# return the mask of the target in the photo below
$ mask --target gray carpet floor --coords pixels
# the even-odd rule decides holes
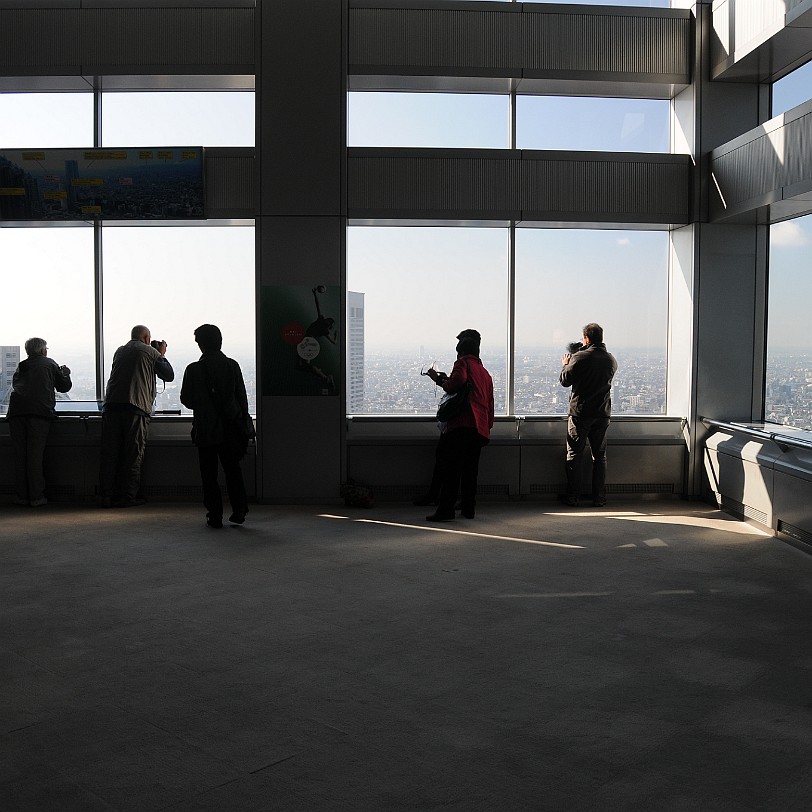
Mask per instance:
[[[390,504],[359,512],[340,508],[253,506],[245,527],[206,528],[199,505],[155,504],[122,511],[59,504],[31,510],[0,503],[0,811],[195,810],[807,810],[812,802],[812,557],[700,503],[631,500],[601,509],[566,509],[546,503],[482,504],[477,519],[432,526],[423,521],[427,509]]]

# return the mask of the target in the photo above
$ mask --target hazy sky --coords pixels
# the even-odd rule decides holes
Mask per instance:
[[[508,231],[504,229],[438,228],[375,228],[351,228],[348,233],[348,288],[365,293],[365,331],[370,348],[445,347],[462,328],[474,327],[483,334],[483,342],[504,352],[507,344],[508,286]],[[518,229],[516,259],[516,346],[561,346],[580,337],[581,329],[586,322],[597,321],[604,326],[607,341],[616,346],[665,348],[667,317],[667,232],[555,229]]]

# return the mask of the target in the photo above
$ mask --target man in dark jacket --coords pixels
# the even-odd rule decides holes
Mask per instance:
[[[214,528],[223,528],[223,502],[218,480],[218,459],[224,470],[226,486],[232,510],[229,521],[234,524],[244,524],[248,510],[247,497],[240,461],[245,455],[249,440],[254,437],[253,423],[249,414],[245,384],[239,364],[221,351],[222,335],[217,325],[203,324],[194,331],[195,340],[202,352],[200,360],[189,365],[185,370],[180,397],[182,403],[194,413],[192,435],[193,441],[198,448],[199,461],[203,490],[203,499],[207,512],[207,525]]]
[[[560,382],[563,387],[573,387],[569,401],[566,463],[567,491],[563,498],[564,503],[571,506],[577,506],[580,493],[580,484],[583,455],[588,441],[593,461],[592,476],[592,500],[594,506],[600,507],[606,504],[606,435],[611,415],[611,386],[613,377],[617,369],[617,362],[613,355],[607,352],[603,339],[603,328],[595,322],[584,326],[582,349],[572,354],[565,354],[562,359],[563,367],[560,374]]]

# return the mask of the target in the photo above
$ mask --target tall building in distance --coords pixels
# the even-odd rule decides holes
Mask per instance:
[[[347,296],[347,331],[348,339],[347,354],[348,358],[347,369],[348,378],[347,401],[347,411],[351,414],[356,414],[364,411],[364,358],[365,354],[364,337],[364,293],[348,291]]]
[[[0,413],[7,413],[9,396],[12,388],[12,381],[13,375],[20,361],[20,346],[0,346]]]

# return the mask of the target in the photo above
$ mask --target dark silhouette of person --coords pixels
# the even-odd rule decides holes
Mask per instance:
[[[247,394],[239,363],[222,353],[222,333],[216,325],[205,324],[195,329],[194,337],[202,353],[200,360],[189,365],[184,373],[180,398],[182,404],[193,411],[192,439],[198,449],[199,462],[208,527],[223,528],[223,502],[218,480],[218,460],[223,468],[228,496],[232,511],[228,521],[234,524],[244,524],[248,510],[247,496],[240,463],[246,452],[249,440],[255,435],[248,409]]]
[[[117,349],[114,355],[103,406],[100,456],[99,499],[102,507],[131,507],[144,504],[146,500],[139,492],[142,465],[150,421],[156,397],[156,376],[167,382],[174,381],[174,371],[166,356],[166,341],[152,343],[150,330],[144,325],[135,325],[131,331],[131,340]]]
[[[444,474],[444,461],[446,457],[444,446],[449,433],[442,431],[442,424],[440,424],[440,433],[435,450],[435,458],[430,485],[427,491],[414,499],[413,504],[417,506],[435,506],[439,504],[440,496]],[[460,332],[456,337],[458,342],[465,338],[474,339],[478,348],[482,337],[476,329],[467,329]],[[436,381],[442,381],[448,377],[445,373],[440,372]],[[431,378],[430,371],[423,373]],[[458,352],[457,358],[461,357]]]
[[[460,414],[448,420],[441,431],[448,436],[439,444],[442,482],[439,503],[435,512],[426,517],[427,521],[442,522],[455,520],[455,504],[459,492],[461,515],[466,518],[475,518],[476,490],[481,449],[489,442],[490,432],[494,422],[494,403],[492,378],[480,360],[480,342],[471,334],[459,340],[456,349],[458,356],[450,375],[429,369],[428,375],[448,394],[458,393],[467,386],[469,390],[467,399]]]
[[[611,384],[617,368],[617,361],[606,349],[603,339],[603,328],[596,323],[589,323],[583,329],[582,348],[573,354],[567,353],[562,358],[563,366],[560,375],[560,384],[565,387],[572,387],[568,410],[567,449],[566,463],[567,489],[561,500],[569,506],[577,506],[580,494],[582,464],[588,442],[593,461],[591,494],[594,507],[601,507],[606,504],[606,436],[611,416]]]
[[[16,504],[37,507],[47,504],[43,466],[44,453],[51,424],[56,418],[55,407],[56,398],[55,391],[66,392],[72,388],[69,368],[58,364],[47,356],[47,343],[43,338],[33,337],[25,342],[26,359],[22,360],[14,372],[7,416],[15,466]]]

